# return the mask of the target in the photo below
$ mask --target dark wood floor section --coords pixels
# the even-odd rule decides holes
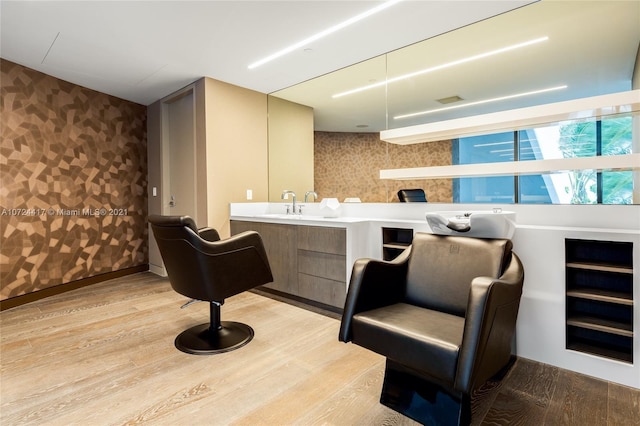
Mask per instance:
[[[181,353],[173,347],[173,338],[187,326],[208,321],[208,308],[203,302],[183,310],[177,309],[186,299],[171,290],[167,280],[147,272],[83,288],[1,312],[0,419],[1,426],[46,425],[361,425],[412,425],[417,424],[378,403],[384,370],[384,358],[358,347],[337,342],[339,323],[334,314],[322,315],[317,308],[310,310],[250,291],[229,299],[223,307],[223,318],[249,323],[257,333],[253,341],[238,351],[212,356],[194,356]],[[472,399],[473,425],[618,425],[623,426],[640,425],[640,391],[524,359],[517,359],[500,381],[490,381],[478,390]]]
[[[472,401],[473,417],[472,423],[478,425],[618,425],[623,426],[640,425],[640,390],[611,383],[544,364],[520,358],[500,382],[488,382],[477,392]]]

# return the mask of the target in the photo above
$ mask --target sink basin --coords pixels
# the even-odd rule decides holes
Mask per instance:
[[[441,235],[452,235],[473,237],[480,238],[504,238],[511,239],[515,231],[515,212],[503,211],[499,209],[483,211],[458,211],[432,212],[426,213],[426,219],[433,233]]]
[[[255,217],[268,218],[280,219],[295,220],[321,220],[328,219],[322,216],[308,215],[278,214],[262,214]]]

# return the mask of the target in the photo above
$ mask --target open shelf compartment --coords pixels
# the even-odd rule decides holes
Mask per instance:
[[[604,241],[566,239],[565,244],[566,288],[566,349],[578,351],[629,363],[633,363],[633,340],[634,336],[633,323],[634,300],[633,295],[633,243]]]
[[[413,237],[413,229],[399,228],[384,228],[383,226],[382,231],[383,253],[383,260],[393,260],[412,244]]]

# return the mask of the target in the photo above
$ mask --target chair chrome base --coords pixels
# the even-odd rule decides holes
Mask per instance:
[[[213,330],[210,323],[201,324],[190,328],[184,331],[176,337],[175,342],[176,348],[183,352],[198,355],[208,355],[232,351],[245,345],[253,339],[254,335],[253,329],[248,325],[241,323],[229,321],[222,321],[219,326]]]

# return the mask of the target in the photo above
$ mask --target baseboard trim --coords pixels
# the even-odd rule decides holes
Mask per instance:
[[[6,299],[0,301],[0,311],[2,311],[55,295],[60,294],[83,287],[113,279],[149,270],[149,264],[145,264],[110,272],[109,272],[59,285]]]
[[[249,291],[257,294],[274,299],[275,300],[295,306],[336,319],[340,319],[342,315],[343,310],[337,307],[326,304],[301,297],[263,286],[259,286]]]
[[[167,274],[165,268],[163,267],[151,264],[149,264],[149,270],[150,272],[160,276],[163,277],[167,277]]]

